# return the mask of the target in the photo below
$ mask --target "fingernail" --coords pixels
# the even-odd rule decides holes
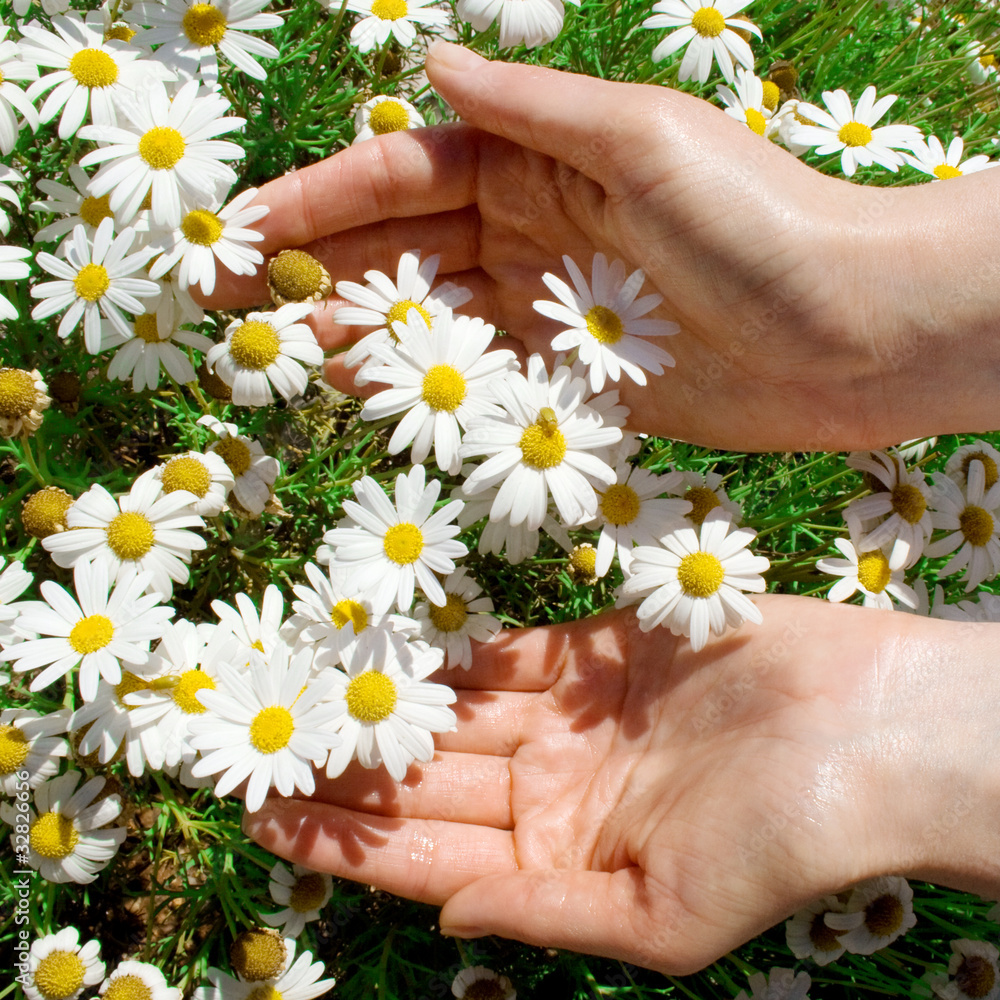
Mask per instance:
[[[438,40],[431,45],[428,51],[428,57],[440,63],[446,68],[459,72],[469,72],[486,61],[465,47],[447,42],[443,40]]]
[[[441,926],[441,935],[466,939],[484,936],[486,932],[480,928],[469,926]]]

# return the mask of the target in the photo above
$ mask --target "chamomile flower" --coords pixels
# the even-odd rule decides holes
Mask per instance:
[[[918,600],[914,590],[903,581],[902,561],[905,557],[904,550],[894,551],[895,564],[881,548],[861,552],[856,541],[837,537],[833,542],[846,559],[818,559],[816,565],[819,571],[842,578],[833,584],[826,596],[832,602],[843,602],[859,591],[863,596],[863,606],[889,610],[893,608],[892,598],[910,608],[916,608]]]
[[[974,155],[963,162],[964,140],[959,136],[952,137],[946,152],[940,140],[935,136],[930,136],[925,140],[914,141],[911,145],[912,153],[903,152],[901,155],[907,164],[937,180],[954,178],[1000,165],[984,154]]]
[[[128,834],[125,826],[109,826],[121,813],[121,800],[117,794],[97,799],[105,784],[104,777],[94,777],[80,785],[81,772],[70,770],[39,785],[35,792],[33,807],[28,808],[29,823],[27,863],[49,882],[90,884],[116,854]],[[24,823],[24,812],[15,813],[13,805],[4,802],[0,807],[0,818],[12,826]],[[13,848],[15,837],[13,833],[11,839]]]
[[[42,636],[13,644],[0,653],[0,660],[14,661],[15,673],[44,668],[32,681],[30,691],[41,690],[78,666],[80,691],[85,700],[94,700],[100,676],[113,686],[122,680],[122,664],[142,666],[148,659],[150,642],[159,637],[166,622],[173,614],[173,608],[160,606],[159,594],[143,595],[150,575],[128,570],[109,591],[109,577],[106,565],[81,562],[73,569],[75,597],[54,581],[43,580],[39,589],[44,600],[24,605],[18,624]]]
[[[125,16],[140,29],[135,40],[137,44],[158,46],[156,57],[188,77],[200,74],[206,83],[214,82],[218,74],[217,51],[248,76],[261,81],[266,80],[266,71],[255,57],[274,58],[280,53],[273,45],[246,32],[280,27],[284,20],[276,14],[261,12],[270,0],[210,0],[203,2],[188,0],[164,0],[158,3],[137,3]]]
[[[267,270],[268,287],[273,303],[279,307],[290,302],[315,302],[324,299],[331,294],[333,288],[329,273],[320,261],[305,251],[297,249],[284,249],[269,260]]]
[[[441,606],[419,602],[414,611],[415,618],[420,627],[419,637],[432,646],[445,651],[445,667],[452,669],[459,667],[468,670],[472,665],[472,641],[483,643],[492,641],[502,629],[500,621],[490,613],[494,610],[492,599],[484,595],[482,586],[462,566],[443,581],[446,603]]]
[[[236,425],[222,422],[209,414],[199,418],[198,423],[210,428],[219,440],[208,445],[207,450],[221,455],[233,474],[234,484],[231,492],[240,505],[252,515],[258,515],[263,511],[271,496],[273,486],[280,471],[280,464],[274,457],[267,455],[258,441],[240,434]]]
[[[935,995],[943,1000],[996,1000],[1000,993],[1000,953],[995,945],[982,941],[960,939],[951,941],[952,955],[948,965],[947,975],[932,975],[928,981]]]
[[[357,342],[344,356],[344,363],[348,368],[358,365],[370,356],[370,343],[392,341],[396,335],[390,332],[393,321],[405,321],[411,309],[415,309],[430,326],[432,317],[448,308],[453,309],[468,302],[473,296],[469,290],[446,282],[431,291],[440,261],[440,255],[435,254],[421,262],[419,250],[404,252],[400,259],[395,282],[382,272],[370,269],[364,276],[368,284],[364,285],[342,280],[336,284],[336,295],[354,304],[336,310],[333,318],[337,324],[378,327]]]
[[[263,263],[263,255],[248,244],[263,240],[263,234],[247,227],[267,215],[269,208],[265,205],[248,206],[257,194],[257,189],[251,188],[241,193],[222,209],[218,200],[207,203],[209,207],[193,208],[185,214],[180,224],[168,237],[168,245],[150,268],[150,276],[157,279],[179,263],[178,275],[181,288],[200,285],[202,293],[207,296],[214,291],[216,280],[216,259],[231,272],[238,275],[254,275],[258,264]]]
[[[378,420],[404,413],[388,443],[389,454],[397,454],[412,443],[411,463],[424,463],[433,445],[436,465],[452,476],[461,470],[459,451],[461,433],[473,418],[486,415],[499,416],[503,413],[494,401],[491,385],[497,377],[518,367],[514,352],[504,350],[486,351],[496,333],[494,327],[477,318],[453,316],[448,311],[433,319],[433,331],[416,310],[411,310],[405,323],[397,320],[393,325],[400,344],[380,343],[372,344],[372,359],[365,370],[367,379],[392,387],[368,399],[361,413],[362,420]]]
[[[355,137],[352,144],[365,141],[376,136],[423,127],[426,123],[419,111],[411,104],[402,98],[390,95],[378,95],[359,106],[354,117]],[[377,4],[387,0],[376,0]]]
[[[967,61],[967,69],[969,76],[974,84],[981,85],[996,79],[998,72],[998,61],[995,53],[986,50],[984,45],[972,39],[965,48],[965,54]]]
[[[190,451],[173,457],[154,469],[154,477],[160,481],[163,493],[167,495],[179,490],[187,491],[195,498],[189,507],[193,512],[203,517],[214,516],[220,513],[225,505],[227,496],[234,483],[234,476],[222,456],[212,452],[203,453]]]
[[[33,941],[29,954],[26,980],[20,980],[27,1000],[76,1000],[86,987],[95,986],[103,980],[105,973],[105,964],[100,958],[100,943],[92,939],[81,946],[78,929],[67,927],[55,933],[46,935]]]
[[[32,789],[59,771],[62,757],[67,757],[70,751],[68,741],[60,735],[66,733],[69,722],[68,710],[60,710],[43,715],[33,710],[25,709],[5,709],[0,714],[0,787],[6,795],[13,797],[24,783]]]
[[[889,945],[917,923],[912,904],[913,892],[905,878],[895,876],[881,876],[856,885],[852,890],[844,912],[828,912],[825,917],[827,926],[839,932],[840,941],[849,953],[869,955]]]
[[[37,231],[34,238],[36,242],[50,241],[70,233],[78,225],[83,225],[88,242],[94,240],[98,226],[106,218],[114,218],[109,203],[109,197],[95,198],[88,191],[89,177],[78,164],[69,166],[69,177],[73,187],[47,178],[40,179],[37,183],[38,189],[47,196],[46,200],[31,202],[29,210],[63,216]]]
[[[0,555],[0,568],[4,569],[0,574],[0,645],[7,646],[30,636],[31,633],[19,629],[17,622],[22,606],[16,602],[33,580],[33,574],[26,570],[21,562],[13,560],[4,568],[4,558]]]
[[[653,15],[642,22],[642,27],[651,29],[664,28],[676,29],[654,48],[653,60],[662,61],[683,47],[687,46],[679,71],[678,79],[682,82],[693,78],[703,83],[708,80],[714,58],[726,82],[733,82],[734,63],[753,69],[753,55],[749,45],[733,28],[750,32],[761,38],[761,30],[747,20],[733,17],[747,6],[751,0],[711,0],[704,6],[697,0],[659,0],[653,6]]]
[[[186,583],[189,575],[188,567],[193,551],[204,549],[207,544],[204,538],[187,529],[205,527],[202,518],[190,511],[191,495],[181,490],[166,495],[150,469],[135,481],[129,493],[115,499],[101,484],[95,484],[75,502],[67,515],[67,524],[71,530],[48,536],[42,543],[59,566],[71,567],[82,561],[97,561],[107,566],[112,580],[119,579],[130,569],[149,573],[148,586],[166,599],[172,596],[173,582]]]
[[[27,123],[34,131],[39,124],[37,113],[31,100],[13,81],[35,81],[38,75],[36,64],[23,59],[18,43],[5,37],[11,28],[0,24],[0,154],[6,156],[11,153],[16,143],[21,125]],[[23,118],[23,122],[18,122],[18,113]]]
[[[749,975],[748,982],[751,992],[749,997],[745,990],[741,990],[736,996],[735,1000],[808,1000],[808,991],[811,985],[811,977],[805,972],[795,973],[793,969],[772,967],[768,975],[759,972]]]
[[[284,943],[289,953],[283,971],[269,977],[251,979],[244,975],[237,979],[213,967],[207,971],[212,987],[200,987],[194,992],[192,1000],[255,1000],[264,997],[276,1000],[314,1000],[329,991],[334,984],[334,979],[320,979],[326,970],[323,962],[315,962],[312,952],[304,951],[295,959],[295,943],[290,934]]]
[[[467,547],[455,539],[460,529],[454,521],[464,504],[454,499],[432,514],[442,484],[436,479],[425,485],[425,471],[423,465],[415,465],[409,473],[397,476],[395,484],[395,505],[391,503],[379,483],[367,475],[352,486],[358,502],[344,501],[345,520],[324,535],[324,542],[333,548],[335,572],[350,573],[354,586],[370,600],[376,613],[385,613],[394,603],[404,614],[412,605],[415,585],[419,585],[431,603],[440,606],[446,604],[446,596],[435,574],[447,575],[456,569],[454,560],[467,555]]]
[[[475,1000],[480,997],[486,997],[492,1000],[516,1000],[516,993],[509,978],[483,966],[474,966],[462,969],[455,977],[451,985],[452,994],[459,1000]]]
[[[168,986],[166,979],[161,970],[152,964],[133,960],[124,960],[118,965],[100,987],[99,994],[103,1000],[135,1000],[138,996],[145,1000],[181,1000],[182,995],[179,988]]]
[[[331,695],[346,712],[340,718],[338,731],[343,743],[330,753],[326,773],[329,778],[338,777],[355,757],[366,768],[376,768],[383,764],[393,780],[402,781],[410,764],[415,760],[429,762],[434,755],[433,733],[451,731],[456,723],[455,713],[448,706],[456,700],[454,692],[446,686],[432,683],[426,679],[442,664],[443,651],[384,632],[362,636],[344,665],[344,671],[328,671],[335,679]]]
[[[909,149],[914,141],[922,138],[920,131],[913,126],[900,124],[875,127],[897,99],[897,95],[889,95],[876,100],[876,87],[870,86],[864,90],[855,108],[844,90],[822,92],[827,111],[806,102],[799,104],[795,112],[816,124],[799,125],[790,131],[790,140],[794,143],[815,147],[818,156],[841,152],[841,169],[846,176],[852,177],[859,166],[879,165],[893,172],[904,162],[898,148]]]
[[[667,351],[640,338],[669,336],[677,333],[680,327],[674,322],[643,317],[663,301],[662,295],[654,293],[637,298],[645,281],[645,275],[641,268],[627,275],[624,263],[618,259],[610,264],[601,252],[593,257],[590,286],[574,260],[563,255],[563,263],[574,285],[575,291],[554,274],[546,273],[542,280],[560,301],[538,300],[533,303],[534,310],[568,327],[552,339],[551,348],[556,351],[578,350],[580,359],[588,367],[591,387],[594,392],[602,391],[606,379],[616,382],[625,374],[640,385],[646,385],[644,370],[660,376],[664,366],[673,367],[674,359]]]
[[[828,926],[825,919],[827,913],[844,913],[845,906],[836,896],[830,895],[814,901],[798,911],[785,924],[787,947],[797,959],[810,959],[821,967],[839,959],[847,949],[840,941],[839,932]]]
[[[736,71],[735,92],[728,87],[721,85],[717,85],[717,93],[726,105],[725,113],[736,120],[745,124],[755,133],[762,136],[768,136],[772,130],[769,125],[773,112],[764,105],[764,82],[752,72],[739,67]]]
[[[702,473],[689,470],[681,472],[680,482],[668,481],[665,486],[668,493],[679,496],[691,504],[691,509],[684,515],[687,520],[696,526],[700,526],[711,511],[720,508],[730,515],[734,524],[738,524],[742,516],[742,507],[730,498],[723,485],[723,475],[712,471]]]
[[[31,257],[31,251],[15,246],[0,246],[0,281],[20,280],[29,276],[31,266],[24,260]],[[0,320],[12,320],[18,318],[18,309],[0,292]]]
[[[346,9],[363,17],[352,28],[350,36],[351,44],[356,45],[362,54],[385,45],[391,34],[404,49],[413,44],[416,38],[416,25],[443,28],[448,24],[448,13],[442,9],[426,7],[433,0],[347,0]]]
[[[232,400],[235,405],[263,406],[273,403],[272,385],[286,401],[304,392],[308,383],[308,374],[299,362],[317,366],[323,363],[323,352],[309,327],[300,321],[313,311],[313,303],[290,303],[271,313],[251,313],[243,320],[234,320],[225,330],[225,342],[214,345],[206,354],[206,362],[232,389]]]
[[[44,411],[48,408],[51,402],[46,385],[37,369],[30,371],[17,368],[0,367],[0,436],[9,438],[34,433],[41,426]]]
[[[296,938],[308,923],[319,919],[321,911],[327,904],[332,896],[333,889],[331,876],[296,864],[290,869],[278,860],[270,871],[269,892],[273,901],[283,908],[276,913],[270,914],[261,913],[260,918],[269,926],[277,928],[284,937]]]
[[[990,490],[1000,478],[1000,452],[992,445],[985,441],[978,439],[960,447],[948,458],[944,472],[963,488],[966,486],[968,473],[971,462],[977,460],[983,465],[985,490]]]
[[[151,191],[152,217],[158,226],[179,227],[186,210],[213,196],[217,186],[235,183],[237,174],[223,161],[241,159],[246,153],[237,143],[217,138],[246,125],[243,118],[224,117],[230,106],[228,100],[216,95],[199,96],[199,82],[191,79],[171,99],[163,82],[155,81],[123,98],[119,107],[129,121],[126,127],[94,125],[81,128],[79,136],[105,145],[85,155],[80,162],[81,167],[103,164],[88,186],[95,197],[110,194],[109,206],[123,224],[132,220]]]
[[[499,48],[504,49],[523,44],[530,48],[538,47],[556,38],[562,29],[565,15],[565,7],[562,0],[459,0],[457,7],[458,16],[478,31],[485,31],[499,19]],[[580,0],[567,0],[577,6]]]
[[[248,663],[253,650],[269,657],[281,641],[280,636],[284,605],[282,594],[277,586],[269,584],[265,589],[259,612],[255,603],[244,593],[235,594],[236,608],[220,600],[214,600],[211,605],[220,622],[217,638],[230,634],[234,638],[241,665]]]
[[[24,183],[25,179],[20,172],[8,166],[0,164],[0,202],[6,202],[20,209],[20,199],[16,191],[9,185],[13,183]],[[11,221],[10,216],[7,211],[0,207],[0,234],[7,235],[10,229]]]
[[[733,529],[729,514],[720,510],[707,514],[699,531],[686,525],[663,536],[659,546],[639,546],[633,549],[617,604],[620,608],[641,600],[637,611],[640,627],[645,632],[663,624],[675,634],[690,637],[692,649],[697,652],[706,644],[710,631],[718,636],[748,620],[758,624],[763,620],[759,609],[742,591],[762,593],[767,585],[761,575],[770,565],[766,557],[754,555],[746,548],[757,534],[748,528]]]
[[[92,247],[88,242],[83,225],[74,227],[71,243],[67,245],[65,260],[41,251],[35,256],[38,264],[58,279],[36,285],[31,290],[32,297],[42,299],[32,311],[32,319],[44,319],[66,309],[57,329],[57,336],[65,340],[84,318],[84,346],[90,354],[97,354],[116,339],[120,342],[133,337],[133,331],[122,310],[135,314],[144,313],[144,306],[138,299],[154,296],[159,292],[158,285],[145,278],[135,277],[150,258],[146,247],[130,254],[135,235],[134,229],[127,228],[114,238],[114,219],[106,217],[98,227]],[[111,326],[109,331],[105,326],[104,319]]]
[[[512,372],[496,383],[493,390],[504,411],[503,418],[477,417],[466,434],[460,452],[463,457],[486,455],[487,459],[468,476],[463,487],[467,496],[501,483],[489,517],[492,521],[507,518],[515,525],[526,523],[529,529],[539,528],[544,519],[550,492],[564,524],[572,526],[590,519],[596,514],[598,502],[595,489],[612,485],[615,472],[594,452],[621,441],[621,429],[605,426],[597,412],[581,402],[588,388],[582,378],[574,378],[568,366],[559,366],[550,380],[541,357],[535,353],[528,360],[527,374]]]
[[[315,789],[312,766],[322,767],[330,751],[340,747],[341,740],[334,731],[344,706],[323,700],[335,685],[330,673],[311,678],[311,655],[307,649],[293,655],[285,644],[279,644],[266,656],[254,651],[247,671],[241,673],[227,664],[219,663],[216,689],[202,688],[198,697],[208,710],[205,716],[190,720],[190,744],[204,755],[191,769],[195,777],[220,774],[215,787],[216,796],[226,795],[247,778],[246,807],[251,813],[261,807],[271,786],[284,796],[291,796],[297,790],[309,796]]]

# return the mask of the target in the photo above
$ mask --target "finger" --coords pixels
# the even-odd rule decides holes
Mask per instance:
[[[442,820],[511,830],[513,826],[510,803],[510,775],[508,758],[470,753],[437,752],[433,761],[411,765],[404,780],[398,783],[382,768],[374,770],[365,769],[355,762],[336,780],[317,775],[316,790],[311,799],[366,813],[390,817]]]
[[[382,817],[313,801],[270,798],[258,812],[244,814],[243,831],[271,852],[312,869],[372,885],[401,896],[438,905],[465,886],[486,875],[513,872],[516,868],[512,833],[483,826],[435,820]]]
[[[503,758],[511,757],[521,742],[525,721],[538,703],[538,694],[525,692],[460,690],[457,686],[462,680],[455,677],[456,671],[447,671],[437,675],[437,680],[455,689],[458,697],[452,707],[458,719],[456,731],[437,734],[437,745],[441,750],[462,754],[483,754]]]

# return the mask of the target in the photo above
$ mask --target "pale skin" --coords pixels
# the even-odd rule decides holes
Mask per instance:
[[[248,833],[279,855],[442,907],[441,928],[459,937],[496,933],[536,944],[601,954],[676,974],[694,971],[817,897],[869,876],[895,872],[989,894],[1000,893],[995,657],[1000,626],[969,626],[769,594],[758,599],[765,622],[713,640],[698,653],[663,629],[644,635],[629,610],[563,626],[509,633],[477,651],[473,670],[444,676],[457,692],[458,731],[440,736],[434,761],[413,765],[402,785],[355,765],[306,801],[273,800],[245,821]],[[442,253],[441,276],[473,289],[471,309],[512,334],[505,345],[544,353],[558,326],[531,310],[532,299],[550,297],[540,279],[566,252],[587,270],[596,250],[641,268],[666,300],[657,315],[680,322],[684,332],[666,342],[678,365],[644,387],[620,387],[642,430],[720,448],[833,450],[884,445],[924,434],[974,430],[1000,423],[995,302],[1000,256],[994,252],[1000,185],[989,173],[890,193],[825,178],[707,104],[673,91],[597,81],[540,69],[492,64],[442,44],[427,58],[429,79],[465,122],[376,139],[263,187],[265,254],[300,246],[323,258],[335,279],[359,280],[368,267],[392,273],[403,250]],[[267,296],[261,278],[219,283],[212,305],[257,306]],[[332,324],[336,300],[316,312],[315,327],[324,348],[341,348],[365,332]],[[353,391],[352,375],[333,359],[326,375],[337,386]]]

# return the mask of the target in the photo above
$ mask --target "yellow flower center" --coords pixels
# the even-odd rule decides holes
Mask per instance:
[[[145,313],[135,317],[134,325],[134,332],[137,337],[147,343],[160,343],[157,320],[155,313]]]
[[[126,705],[125,696],[138,691],[147,689],[150,685],[144,680],[129,671],[125,670],[122,673],[122,679],[115,687],[115,692],[118,702],[130,710],[135,706]]]
[[[591,545],[586,544],[575,546],[569,557],[569,565],[574,574],[587,579],[591,579],[595,576],[596,568],[596,549]]]
[[[980,451],[981,452],[971,452],[964,456],[961,467],[963,475],[967,477],[971,462],[976,460],[980,461],[983,465],[985,477],[985,489],[989,490],[996,484],[1000,475],[997,464],[991,457]]]
[[[887,557],[880,550],[874,550],[858,554],[858,579],[863,588],[871,593],[882,593],[892,577]]]
[[[400,103],[391,99],[377,103],[369,109],[368,125],[377,136],[408,129],[410,122],[408,110]],[[394,0],[388,0],[391,4]]]
[[[766,129],[767,121],[761,112],[752,108],[748,108],[745,112],[746,124],[753,132],[759,135],[764,135]]]
[[[356,636],[368,626],[368,614],[364,607],[357,601],[346,599],[337,603],[331,610],[330,615],[331,621],[339,631],[350,623]]]
[[[103,219],[114,216],[109,206],[110,194],[99,197],[88,196],[84,199],[79,210],[79,216],[86,224],[95,228],[99,226]]]
[[[717,592],[723,581],[725,571],[719,559],[711,553],[701,551],[684,556],[678,568],[678,579],[685,593],[693,597],[706,598]]]
[[[941,164],[934,167],[933,172],[936,177],[940,179],[948,179],[962,176],[962,172],[959,168],[946,164]]]
[[[991,53],[986,53],[979,58],[979,62],[984,69],[987,69],[997,64],[997,60],[995,54]]]
[[[135,35],[136,31],[126,24],[122,23],[114,25],[106,31],[104,37],[105,41],[113,40],[119,40],[129,43]]]
[[[372,15],[383,20],[396,20],[405,17],[408,12],[408,8],[406,0],[374,0],[371,7]]]
[[[41,959],[34,973],[34,984],[46,1000],[64,1000],[83,988],[86,965],[75,951],[54,951]]]
[[[898,483],[893,489],[891,494],[892,500],[892,510],[911,525],[919,522],[923,516],[927,506],[926,500],[922,492],[915,485],[904,483]]]
[[[765,80],[763,83],[763,106],[769,111],[774,112],[777,108],[780,98],[780,86],[771,80]]]
[[[462,374],[449,364],[434,365],[427,371],[422,384],[422,398],[433,410],[451,412],[457,409],[464,399],[467,391],[466,382]]]
[[[326,897],[326,885],[322,876],[318,873],[307,873],[298,876],[291,890],[289,904],[295,912],[304,913],[320,908],[323,904]]]
[[[165,126],[159,126],[151,129],[142,135],[138,144],[138,152],[143,161],[153,170],[171,170],[184,156],[186,144],[180,132],[173,128]]]
[[[961,530],[966,540],[974,547],[981,547],[986,545],[994,534],[995,529],[993,517],[988,511],[978,506],[969,505],[963,511],[959,518]]]
[[[265,371],[279,356],[281,348],[281,341],[278,333],[271,323],[258,320],[250,320],[245,322],[232,333],[229,349],[231,357],[242,367],[258,371]]]
[[[721,506],[721,502],[713,490],[706,486],[692,486],[685,492],[684,499],[692,503],[692,510],[685,516],[697,525],[701,525],[708,513],[716,507]]]
[[[117,81],[119,74],[118,66],[115,61],[108,53],[99,49],[87,48],[79,51],[73,55],[68,64],[68,70],[81,86],[89,88],[104,88],[112,85]]]
[[[108,546],[121,560],[139,560],[152,548],[155,538],[154,526],[145,515],[137,512],[123,512],[113,518],[106,530]]]
[[[197,245],[210,246],[217,242],[222,236],[224,225],[217,215],[207,210],[201,209],[189,211],[182,221],[181,226],[182,233],[189,242]]]
[[[285,250],[272,259],[268,266],[268,280],[278,294],[289,301],[305,301],[321,295],[327,287],[328,276],[322,265],[312,255],[300,250]]]
[[[424,541],[422,533],[416,525],[408,522],[402,522],[388,528],[384,537],[383,547],[386,555],[389,559],[398,565],[408,565],[414,563],[419,557],[424,546]]]
[[[281,706],[270,706],[257,713],[250,725],[249,736],[251,744],[262,754],[271,754],[285,748],[291,739],[294,729],[294,720],[288,709]]]
[[[30,372],[15,368],[0,368],[0,415],[13,418],[22,417],[30,413],[36,403],[36,391],[34,378]]]
[[[954,983],[958,988],[960,995],[971,998],[982,998],[988,996],[993,990],[996,980],[996,969],[991,962],[981,955],[965,955],[962,960],[954,976]]]
[[[12,725],[1,725],[0,730],[0,774],[10,774],[19,769],[27,758],[30,746],[27,738],[20,728]]]
[[[826,952],[837,950],[841,947],[839,940],[839,935],[837,931],[827,926],[824,919],[825,913],[831,911],[825,911],[815,915],[810,926],[809,937],[813,946],[817,951]]]
[[[73,497],[65,491],[56,487],[48,487],[33,494],[25,501],[21,514],[22,523],[26,531],[35,538],[43,539],[61,529],[66,529],[66,513],[73,502]]]
[[[29,834],[29,842],[32,849],[42,857],[52,859],[64,858],[72,854],[79,840],[79,835],[70,818],[58,812],[47,812],[39,817],[32,825]]]
[[[397,689],[393,680],[380,671],[369,669],[352,679],[347,688],[345,696],[348,710],[353,718],[363,722],[374,723],[380,722],[391,715],[397,703]]]
[[[169,493],[179,490],[185,490],[200,498],[204,497],[211,486],[212,480],[210,471],[203,462],[193,456],[180,456],[169,461],[163,471],[161,479],[164,493]]]
[[[221,455],[232,473],[238,478],[246,473],[251,465],[251,452],[248,446],[242,441],[235,437],[228,437],[219,441],[212,450]]]
[[[587,330],[595,339],[604,344],[616,344],[624,334],[623,324],[617,313],[603,305],[594,305],[587,313],[585,318]]]
[[[605,519],[610,523],[617,526],[629,524],[638,516],[641,504],[636,491],[626,484],[613,484],[601,495],[600,508]]]
[[[153,993],[149,986],[139,976],[132,974],[127,974],[114,977],[101,995],[103,1000],[153,1000]]]
[[[558,428],[557,416],[550,407],[543,407],[540,411],[538,420],[523,430],[519,443],[524,463],[532,468],[545,469],[557,466],[563,461],[567,448],[564,435]]]
[[[78,273],[74,281],[74,287],[78,296],[90,302],[95,302],[103,296],[110,286],[110,278],[106,269],[101,265],[88,262]]]
[[[459,594],[449,593],[446,596],[446,603],[442,606],[430,605],[429,616],[431,622],[440,631],[449,633],[460,631],[468,618],[468,608],[463,598]]]
[[[416,309],[430,330],[432,323],[432,318],[429,312],[421,305],[409,299],[397,301],[392,305],[386,314],[387,322],[387,327],[394,341],[399,342],[394,332],[392,324],[397,321],[406,322],[410,309]]]
[[[694,13],[691,23],[700,36],[713,38],[718,36],[725,30],[725,20],[722,14],[714,7],[702,7]]]
[[[246,1000],[283,1000],[283,994],[272,985],[265,983],[256,987],[247,995]]]
[[[201,46],[217,45],[223,38],[227,29],[227,22],[223,13],[216,7],[208,3],[199,3],[191,6],[185,14],[182,23],[185,33],[190,41]]]
[[[68,638],[69,645],[78,653],[82,655],[87,655],[103,648],[109,644],[114,634],[114,627],[112,623],[105,615],[93,614],[80,619],[72,628]]]
[[[201,670],[193,669],[186,671],[181,675],[172,695],[174,701],[185,714],[200,714],[205,711],[205,707],[197,697],[197,692],[203,689],[215,690],[216,686],[213,679]]]
[[[867,929],[876,937],[889,937],[898,930],[902,923],[904,914],[904,909],[901,902],[895,895],[885,894],[875,899],[866,907],[864,923]]]
[[[464,990],[464,1000],[505,1000],[506,992],[498,979],[490,978],[483,978],[470,983]]]
[[[861,147],[865,146],[872,140],[873,134],[872,129],[868,126],[860,122],[852,121],[842,126],[838,133],[838,139],[848,147]]]
[[[245,980],[253,982],[275,978],[282,972],[287,958],[287,951],[280,936],[261,929],[242,932],[234,942],[230,950],[230,960],[235,971]]]

